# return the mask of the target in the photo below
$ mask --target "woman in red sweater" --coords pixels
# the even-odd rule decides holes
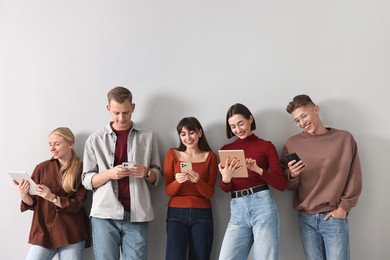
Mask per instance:
[[[198,120],[193,117],[188,117],[182,119],[177,126],[177,131],[179,135],[180,143],[179,148],[171,148],[166,154],[164,166],[165,184],[165,192],[171,197],[168,204],[167,225],[167,236],[166,259],[171,260],[195,259],[202,260],[209,259],[212,247],[213,235],[213,221],[210,198],[213,196],[218,170],[218,164],[216,155],[209,146],[202,127]]]
[[[238,137],[235,141],[222,147],[221,150],[244,150],[247,169],[248,169],[248,177],[239,178],[234,176],[235,169],[242,163],[235,159],[229,158],[224,162],[225,168],[220,162],[219,167],[222,177],[220,186],[223,191],[231,193],[231,216],[222,245],[219,259],[223,260],[234,259],[246,259],[254,243],[254,259],[279,259],[279,219],[276,205],[269,189],[269,185],[279,190],[283,191],[286,187],[286,181],[279,160],[278,154],[274,146],[271,142],[259,138],[253,132],[256,128],[254,117],[247,107],[241,104],[235,104],[229,108],[226,118],[226,131],[228,139],[234,136]]]

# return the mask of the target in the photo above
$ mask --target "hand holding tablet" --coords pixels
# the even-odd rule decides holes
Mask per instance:
[[[248,177],[248,170],[247,170],[245,157],[244,150],[219,150],[218,153],[220,158],[221,166],[225,168],[225,163],[227,158],[231,159],[229,160],[236,159],[240,161],[239,168],[235,168],[233,177],[238,178],[243,178]]]
[[[36,194],[35,190],[37,185],[36,184],[26,172],[22,171],[8,171],[8,173],[15,181],[19,183],[24,179],[28,181],[30,185],[29,192],[30,195],[36,195]]]

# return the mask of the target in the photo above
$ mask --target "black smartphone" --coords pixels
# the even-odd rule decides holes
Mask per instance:
[[[290,153],[286,154],[286,157],[289,162],[293,160],[295,160],[297,162],[301,160],[299,156],[294,152],[295,153]]]

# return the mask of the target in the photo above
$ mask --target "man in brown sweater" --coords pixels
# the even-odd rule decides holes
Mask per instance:
[[[318,259],[345,260],[350,258],[349,247],[348,212],[357,204],[362,188],[362,175],[356,142],[349,132],[332,128],[324,127],[319,115],[320,108],[312,102],[308,95],[298,95],[288,104],[286,111],[292,115],[295,124],[304,131],[291,137],[287,140],[283,148],[281,159],[288,182],[288,189],[295,190],[293,206],[299,213],[299,227],[304,251],[307,259]],[[296,152],[301,160],[287,160],[286,154]]]

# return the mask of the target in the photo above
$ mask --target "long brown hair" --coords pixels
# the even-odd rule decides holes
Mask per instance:
[[[77,179],[80,172],[81,161],[72,147],[72,154],[70,162],[66,165],[61,166],[61,170],[63,173],[61,181],[61,185],[64,190],[69,193],[76,191],[77,187]],[[49,136],[54,134],[63,137],[67,143],[74,145],[75,139],[74,135],[70,129],[66,127],[58,127],[51,132]]]
[[[186,117],[182,119],[181,119],[177,126],[177,133],[180,135],[181,132],[184,127],[191,131],[195,131],[196,132],[200,130],[202,133],[201,137],[199,139],[198,146],[201,151],[211,151],[211,149],[208,143],[203,129],[199,121],[194,117]],[[182,143],[181,139],[179,137],[180,144],[177,150],[181,151],[185,151],[186,150],[186,146]]]

